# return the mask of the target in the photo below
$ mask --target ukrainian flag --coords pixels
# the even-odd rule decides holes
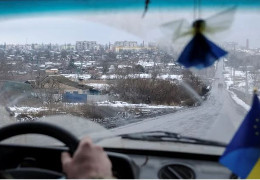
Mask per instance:
[[[255,92],[253,99],[252,107],[246,116],[244,120],[236,133],[220,159],[220,163],[229,168],[233,173],[237,175],[241,178],[258,179],[260,178],[260,105],[259,100]]]

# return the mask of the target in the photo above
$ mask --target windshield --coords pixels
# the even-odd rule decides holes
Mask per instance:
[[[87,0],[89,7],[82,1],[67,1],[63,5],[58,1],[45,1],[53,5],[46,6],[41,0],[38,6],[28,1],[21,7],[17,1],[1,1],[0,12],[1,27],[0,32],[0,93],[2,112],[1,126],[14,122],[37,121],[56,115],[63,117],[78,117],[98,124],[104,128],[97,128],[95,132],[104,131],[105,128],[115,135],[150,131],[165,131],[179,134],[183,136],[228,143],[244,118],[251,105],[253,89],[260,87],[260,40],[259,5],[254,1],[211,1],[184,1],[188,3],[172,3],[154,0],[150,2],[140,1],[127,4],[117,1],[110,4],[103,1],[96,3]],[[194,34],[185,34],[196,19],[203,19],[211,29],[207,32],[206,37],[229,53],[222,57],[211,66],[204,69],[186,68],[177,61],[182,51]],[[89,134],[84,130],[89,126],[72,118],[70,122],[58,118],[48,122],[55,122],[61,126],[65,124],[73,133],[82,132],[79,136]],[[109,135],[104,134],[103,138]]]

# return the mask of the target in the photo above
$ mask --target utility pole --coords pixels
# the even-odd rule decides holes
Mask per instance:
[[[81,79],[79,75],[83,74],[82,73],[83,57],[82,55],[79,55],[81,64],[80,63],[80,67],[77,67],[77,78],[80,82],[81,80]]]
[[[246,96],[247,96],[249,92],[248,91],[249,87],[248,86],[248,76],[247,65],[246,68],[246,80],[245,78],[246,82],[245,92]]]

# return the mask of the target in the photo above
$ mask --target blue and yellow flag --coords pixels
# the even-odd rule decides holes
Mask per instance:
[[[220,159],[220,163],[229,168],[233,173],[237,175],[241,178],[258,179],[260,178],[260,103],[256,93],[254,94],[252,106],[241,125],[228,146],[227,147],[224,153]]]

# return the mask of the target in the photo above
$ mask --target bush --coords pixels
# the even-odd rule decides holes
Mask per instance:
[[[93,120],[102,119],[109,117],[113,117],[117,115],[118,111],[117,109],[110,107],[96,106],[98,105],[92,104],[82,104],[71,106],[70,105],[68,106],[61,104],[54,104],[52,108],[43,111],[28,113],[24,113],[19,115],[19,118],[25,118],[28,116],[35,118],[39,118],[44,116],[48,116],[60,114],[69,114],[77,116],[82,116],[80,117],[88,118]]]
[[[192,72],[188,70],[184,70],[183,73],[183,81],[187,84],[194,90],[195,90],[198,95],[203,96],[209,91],[205,90],[207,89],[205,84],[196,76],[193,74],[192,73]]]
[[[115,83],[111,88],[111,91],[119,95],[122,100],[127,101],[133,103],[159,104],[165,104],[169,105],[178,104],[180,103],[180,100],[178,96],[179,92],[179,86],[176,84],[169,81],[158,79],[146,79],[138,78],[136,79],[129,78],[125,79],[118,79]]]
[[[95,119],[103,119],[107,117],[112,117],[116,115],[117,113],[114,109],[110,107],[105,107],[93,105],[85,104],[80,106],[79,105],[79,110],[82,116],[86,118]]]
[[[111,87],[110,91],[115,94],[118,94],[121,100],[133,103],[157,104],[168,105],[183,105],[192,106],[196,104],[196,100],[182,85],[177,82],[174,82],[169,80],[165,80],[153,78],[152,79],[134,78],[129,77],[125,76],[124,78],[118,79],[115,82]],[[207,87],[204,84],[199,78],[194,75],[189,71],[187,70],[183,72],[183,82],[189,86],[200,96],[204,96],[206,92],[204,89]]]

